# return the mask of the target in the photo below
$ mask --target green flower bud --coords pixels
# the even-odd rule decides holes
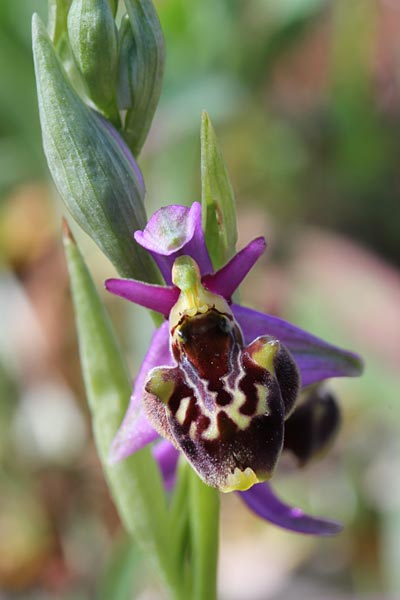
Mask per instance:
[[[141,173],[127,147],[117,133],[108,122],[84,104],[68,80],[43,25],[38,16],[33,17],[33,45],[40,116],[45,153],[51,173],[61,196],[75,219],[100,247],[122,275],[157,283],[159,277],[152,259],[133,239],[132,231],[145,228],[146,218],[143,202],[144,185]]]
[[[118,96],[121,108],[127,109],[124,128],[124,136],[135,157],[139,154],[149,131],[160,96],[165,62],[165,44],[159,20],[151,0],[126,0],[125,4],[127,9],[129,21],[123,19],[120,32],[120,41],[118,79]]]
[[[118,68],[117,95],[118,105],[121,110],[125,110],[130,108],[134,102],[133,98],[135,89],[137,89],[137,71],[133,66],[136,59],[136,44],[133,35],[132,28],[130,22],[129,17],[126,13],[121,21],[119,32],[119,61]]]
[[[119,0],[109,0],[109,2],[114,19],[115,18],[118,8]]]
[[[119,124],[119,115],[116,103],[115,91],[116,73],[118,57],[117,46],[117,32],[112,12],[108,0],[73,0],[68,16],[68,31],[71,48],[79,69],[83,76],[87,86],[88,95],[92,100],[113,123]]]
[[[72,0],[48,0],[48,29],[49,35],[54,45],[57,46],[61,38],[67,31],[67,16]]]

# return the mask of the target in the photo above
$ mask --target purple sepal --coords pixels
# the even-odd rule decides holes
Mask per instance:
[[[244,248],[240,251],[223,267],[215,273],[208,275],[203,278],[203,282],[208,289],[214,293],[221,295],[226,299],[229,300],[235,291],[259,258],[263,253],[266,247],[266,243],[264,237],[258,237],[252,241]]]
[[[245,492],[240,492],[240,496],[250,509],[254,511],[260,517],[280,527],[296,532],[306,534],[324,536],[334,535],[340,532],[343,528],[341,524],[335,521],[327,520],[313,517],[304,513],[301,509],[287,505],[278,498],[267,483],[263,483],[254,486]]]
[[[159,312],[167,318],[172,307],[176,302],[179,296],[179,291],[176,287],[168,286],[168,287],[150,284],[131,279],[109,279],[105,281],[105,288],[110,292],[151,310]]]
[[[149,371],[154,367],[164,365],[173,365],[173,361],[169,349],[168,322],[164,322],[154,333],[148,350],[142,364],[136,380],[128,409],[124,419],[113,441],[109,459],[111,464],[115,463],[132,454],[157,438],[158,434],[153,428],[148,420],[143,408],[143,396],[144,384]]]
[[[312,335],[280,318],[261,313],[257,311],[234,304],[232,310],[243,332],[247,345],[261,335],[271,335],[285,344],[292,354],[300,371],[303,387],[331,377],[350,376],[358,376],[362,372],[363,366],[361,358],[356,354],[329,344],[316,336]]]
[[[164,483],[165,488],[169,491],[173,490],[176,478],[176,471],[179,454],[178,450],[167,440],[162,440],[154,446],[152,450],[153,456],[158,463]]]
[[[151,218],[143,231],[136,231],[134,235],[136,241],[143,247],[149,251],[155,260],[167,284],[172,285],[171,273],[173,264],[176,257],[182,255],[189,255],[195,260],[199,266],[202,276],[212,272],[212,264],[206,246],[202,228],[201,205],[196,201],[190,208],[179,205],[171,205],[159,209]]]

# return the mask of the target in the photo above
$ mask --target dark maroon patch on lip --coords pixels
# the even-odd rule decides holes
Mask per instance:
[[[175,342],[172,349],[176,360],[180,363],[183,354],[196,370],[199,377],[208,380],[211,385],[210,389],[218,389],[218,380],[231,371],[233,354],[238,343],[236,327],[232,327],[232,318],[228,315],[223,314],[215,309],[210,309],[204,314],[197,315],[193,317],[183,317],[179,327],[180,342]]]
[[[234,421],[223,411],[219,411],[217,418],[217,425],[219,433],[219,438],[222,442],[233,438],[238,428]]]
[[[194,440],[188,435],[184,433],[183,429],[175,420],[169,421],[174,438],[193,466],[208,485],[223,489],[226,485],[227,478],[238,468],[242,471],[249,467],[262,479],[268,477],[272,472],[282,449],[284,422],[283,406],[278,386],[276,384],[271,391],[269,414],[254,417],[247,428],[243,430],[239,429],[224,411],[219,412],[217,424],[220,435],[215,439],[209,440],[199,437]]]
[[[255,414],[258,406],[259,395],[256,386],[256,384],[262,385],[268,388],[272,378],[268,371],[258,365],[250,358],[246,352],[243,355],[243,363],[245,371],[245,375],[241,381],[239,387],[246,397],[246,401],[240,408],[240,413],[244,415],[251,416]]]
[[[201,414],[198,419],[197,422],[197,428],[196,432],[199,437],[202,433],[207,430],[211,422],[209,417],[205,415]]]
[[[185,432],[189,432],[190,427],[193,421],[197,420],[200,414],[200,410],[195,398],[193,396],[190,400],[187,408],[184,422],[182,426]]]
[[[184,381],[182,376],[179,371],[179,377],[176,377],[174,389],[170,398],[168,404],[169,409],[174,416],[179,408],[182,399],[186,397],[193,397],[193,391]]]
[[[221,389],[217,391],[216,402],[219,406],[225,406],[229,405],[232,401],[233,397],[231,393],[224,389],[222,382],[221,383]]]

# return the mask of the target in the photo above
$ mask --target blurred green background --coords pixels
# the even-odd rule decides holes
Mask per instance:
[[[282,497],[312,512],[344,520],[345,532],[335,539],[316,540],[281,531],[253,517],[236,497],[224,497],[220,570],[220,597],[225,600],[400,598],[400,402],[398,397],[400,352],[400,2],[389,0],[156,0],[167,44],[167,65],[162,99],[140,161],[146,180],[148,214],[167,203],[189,203],[200,198],[200,111],[205,108],[211,114],[237,196],[241,246],[257,235],[267,236],[268,252],[243,286],[242,300],[263,310],[280,315],[332,341],[362,353],[368,366],[362,379],[331,382],[343,409],[343,428],[329,456],[304,471],[293,471],[285,459],[275,481]],[[163,598],[160,590],[151,586],[141,555],[124,537],[104,483],[93,446],[81,380],[66,271],[59,243],[59,221],[62,209],[50,182],[42,151],[30,43],[30,17],[34,10],[46,18],[46,2],[38,0],[16,0],[0,4],[0,599]],[[125,343],[134,376],[152,329],[145,312],[111,298],[104,298]],[[97,283],[112,275],[112,268],[83,234],[80,239]]]

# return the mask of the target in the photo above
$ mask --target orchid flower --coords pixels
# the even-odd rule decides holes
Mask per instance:
[[[123,459],[162,436],[164,440],[155,444],[153,452],[168,487],[173,479],[179,453],[183,453],[203,481],[223,492],[237,491],[245,503],[262,518],[293,531],[321,535],[331,535],[341,530],[339,523],[306,515],[301,509],[288,506],[277,497],[268,482],[283,450],[291,451],[302,465],[328,445],[337,429],[339,414],[334,399],[317,385],[330,377],[359,375],[362,363],[357,355],[334,346],[277,317],[235,304],[233,294],[265,249],[265,240],[260,237],[253,240],[218,271],[214,272],[203,234],[200,203],[195,203],[189,208],[178,205],[163,207],[155,213],[143,231],[135,231],[135,240],[152,255],[167,285],[154,285],[131,279],[108,279],[105,284],[108,291],[164,315],[165,321],[155,332],[135,382],[129,407],[111,448],[111,463]],[[304,401],[299,402],[300,390],[305,388]]]

